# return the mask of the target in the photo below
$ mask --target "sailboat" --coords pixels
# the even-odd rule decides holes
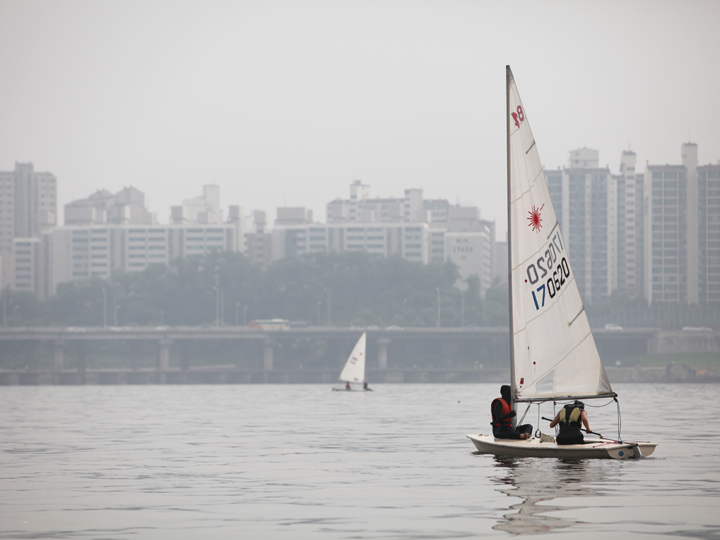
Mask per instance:
[[[511,353],[510,365],[512,410],[520,403],[527,404],[525,415],[533,403],[539,407],[544,404],[596,398],[618,401],[609,381],[598,352],[570,262],[567,245],[562,237],[536,144],[511,69],[506,66],[506,88],[508,223],[509,290]],[[648,456],[655,450],[656,443],[622,441],[618,432],[618,439],[586,439],[584,444],[558,445],[553,437],[538,431],[528,440],[497,439],[490,435],[467,435],[480,453],[510,456],[577,458],[607,458],[624,459]]]
[[[345,386],[341,388],[333,388],[333,391],[367,391],[371,390],[367,386],[365,376],[365,368],[366,360],[365,356],[366,350],[366,333],[363,333],[358,340],[350,354],[344,367],[339,376],[339,380],[345,383]]]

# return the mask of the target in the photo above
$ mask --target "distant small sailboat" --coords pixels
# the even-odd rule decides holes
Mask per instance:
[[[333,388],[333,391],[370,391],[365,380],[366,350],[366,333],[363,333],[358,340],[349,356],[345,365],[339,376],[339,380],[345,383],[345,386],[341,388]]]
[[[508,184],[508,243],[510,274],[509,293],[511,348],[510,368],[511,386],[511,409],[518,403],[537,404],[552,402],[599,398],[616,399],[600,358],[569,260],[568,245],[563,240],[536,144],[509,65],[506,69],[507,180]],[[491,435],[467,435],[479,452],[507,456],[628,459],[651,455],[655,449],[656,443],[601,439],[586,439],[585,444],[558,445],[552,436],[541,434],[526,440],[499,439]]]

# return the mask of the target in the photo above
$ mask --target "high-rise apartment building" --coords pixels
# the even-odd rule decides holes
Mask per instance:
[[[698,231],[698,300],[700,304],[716,303],[720,302],[720,163],[709,165],[699,166],[697,170],[697,199],[698,209],[697,213]]]
[[[644,227],[645,235],[645,297],[649,303],[663,302],[678,303],[688,301],[688,233],[687,168],[683,165],[665,165],[661,166],[647,165],[644,180],[645,188],[646,210]]]
[[[647,165],[644,181],[645,192],[645,294],[649,303],[686,303],[690,304],[720,302],[720,164],[698,166],[698,147],[694,142],[681,145],[682,165]]]
[[[573,271],[583,299],[590,304],[608,297],[617,285],[617,186],[608,168],[598,166],[598,151],[584,148],[570,152],[569,168],[545,171],[550,193],[565,241],[568,245]]]
[[[2,286],[14,285],[14,247],[13,243],[16,238],[36,238],[56,225],[57,205],[57,180],[53,174],[46,172],[35,172],[32,163],[16,163],[14,172],[0,172],[0,257],[2,261]]]
[[[624,151],[621,156],[620,169],[620,174],[615,177],[617,188],[617,290],[626,298],[642,298],[644,290],[643,283],[643,253],[644,247],[643,224],[643,174],[636,172],[636,154],[631,151]]]

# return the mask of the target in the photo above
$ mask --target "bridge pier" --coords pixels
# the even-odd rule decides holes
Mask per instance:
[[[37,359],[36,354],[38,346],[38,342],[27,342],[24,347],[24,354],[26,362],[26,370],[31,372],[37,370]]]
[[[269,372],[273,371],[274,358],[273,353],[273,348],[272,344],[270,340],[266,340],[264,344],[263,355],[263,367],[265,372]]]
[[[82,341],[78,341],[76,344],[77,361],[78,383],[81,384],[86,384],[87,355],[87,351],[86,342]]]
[[[157,357],[157,370],[166,370],[169,368],[170,360],[170,348],[172,341],[168,339],[162,339],[158,342]]]
[[[64,353],[64,345],[63,340],[59,339],[54,342],[53,347],[53,369],[56,371],[60,371],[63,369]]]
[[[378,352],[378,366],[379,370],[386,370],[388,365],[388,347],[391,341],[389,338],[377,338]]]

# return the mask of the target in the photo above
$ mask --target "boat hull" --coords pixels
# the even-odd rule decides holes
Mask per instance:
[[[574,458],[579,459],[636,459],[649,456],[654,452],[657,443],[645,442],[620,442],[609,440],[600,440],[577,445],[559,445],[554,442],[546,441],[541,438],[533,438],[526,440],[497,439],[491,435],[466,435],[473,443],[479,453],[516,457]]]

